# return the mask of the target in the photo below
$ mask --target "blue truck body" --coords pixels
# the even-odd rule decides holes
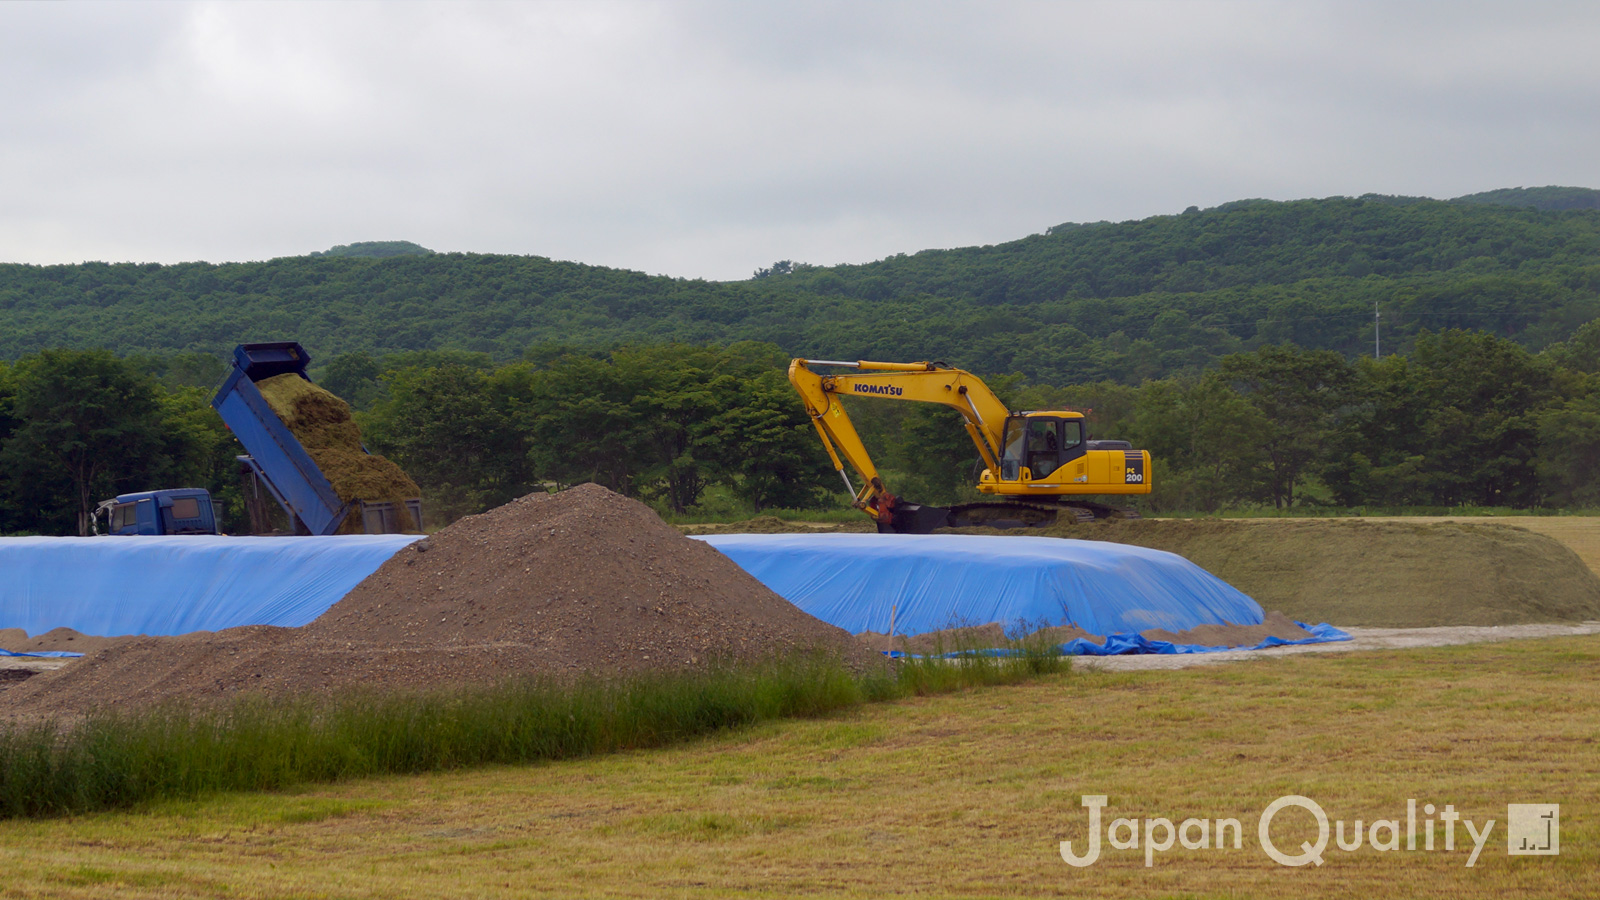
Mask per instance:
[[[218,534],[217,524],[209,492],[200,488],[182,488],[133,493],[120,495],[105,506],[111,535],[179,535]]]
[[[249,454],[239,458],[282,506],[298,534],[333,535],[351,513],[360,516],[366,533],[392,533],[400,530],[392,503],[343,502],[324,474],[257,388],[256,382],[279,375],[292,373],[309,381],[306,370],[311,358],[297,341],[241,344],[234,351],[233,368],[215,395],[211,404]],[[417,527],[421,527],[421,502],[419,498],[405,502]]]

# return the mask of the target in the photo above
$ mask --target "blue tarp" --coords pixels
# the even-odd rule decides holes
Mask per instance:
[[[308,624],[418,535],[356,535],[324,537],[244,537],[212,536],[60,538],[0,538],[0,628],[22,628],[33,636],[62,626],[92,635],[169,635],[255,624],[297,626]]]
[[[891,631],[899,635],[915,635],[959,626],[995,623],[1024,630],[1069,624],[1109,638],[1104,646],[1078,640],[1063,647],[1070,653],[1177,653],[1224,649],[1147,641],[1138,632],[1154,628],[1180,632],[1202,625],[1261,624],[1264,612],[1254,600],[1184,558],[1167,552],[1108,542],[1021,536],[834,534],[727,535],[702,538],[782,596],[810,614],[853,633]],[[1349,638],[1329,625],[1310,642]],[[1287,643],[1270,637],[1264,646]]]
[[[0,649],[0,657],[39,657],[50,658],[79,657],[83,655],[82,653],[63,651],[14,652]]]
[[[1089,655],[1104,656],[1134,654],[1183,654],[1213,652],[1231,649],[1266,649],[1270,647],[1352,640],[1349,634],[1326,623],[1315,625],[1296,622],[1309,633],[1312,637],[1295,640],[1287,640],[1269,635],[1257,644],[1249,647],[1212,646],[1149,640],[1136,633],[1107,635],[1104,644],[1097,644],[1080,638],[1059,646],[1066,655]]]

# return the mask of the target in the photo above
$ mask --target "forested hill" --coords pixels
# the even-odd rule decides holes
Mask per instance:
[[[320,255],[247,263],[0,265],[0,360],[58,346],[106,347],[120,353],[225,352],[240,341],[297,338],[323,361],[344,353],[463,349],[509,360],[535,345],[608,346],[626,342],[770,341],[789,353],[833,357],[936,358],[984,372],[1017,371],[1052,384],[1112,378],[1130,382],[1206,365],[1224,353],[1287,341],[1352,355],[1371,351],[1374,306],[1382,312],[1385,352],[1404,348],[1422,329],[1483,328],[1535,348],[1566,338],[1575,327],[1600,315],[1600,209],[1538,209],[1582,204],[1584,188],[1508,190],[1447,201],[1374,196],[1286,202],[1249,200],[1132,222],[1063,225],[1007,244],[902,255],[863,265],[820,267],[780,263],[741,283],[686,280],[524,256],[435,253],[405,242],[348,245]]]

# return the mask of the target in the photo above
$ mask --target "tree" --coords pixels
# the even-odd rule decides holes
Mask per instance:
[[[1549,500],[1560,506],[1600,506],[1600,395],[1592,393],[1538,412],[1536,420],[1538,447],[1536,465],[1542,486]]]
[[[451,362],[437,368],[411,367],[388,373],[383,380],[389,397],[370,413],[361,416],[364,432],[375,448],[392,459],[423,486],[429,499],[430,514],[449,520],[507,502],[533,488],[525,435],[517,427],[517,409],[528,399],[531,370],[522,364],[487,372]]]
[[[1436,502],[1530,507],[1539,501],[1539,478],[1535,461],[1538,444],[1538,411],[1555,397],[1552,368],[1516,344],[1484,332],[1451,330],[1419,338],[1410,362],[1416,367],[1427,409],[1419,434],[1429,467],[1437,472],[1435,495]]]
[[[1136,445],[1149,451],[1158,470],[1154,482],[1152,503],[1170,509],[1194,509],[1212,511],[1237,501],[1258,499],[1268,492],[1266,446],[1270,441],[1271,424],[1263,413],[1236,392],[1216,373],[1197,379],[1179,378],[1148,382],[1141,389],[1125,433]]]
[[[334,357],[318,374],[317,380],[320,385],[347,402],[355,410],[369,410],[384,397],[384,385],[379,381],[385,369],[380,362],[367,352],[359,351]]]
[[[11,413],[19,421],[0,449],[12,495],[35,523],[52,528],[70,527],[81,535],[88,535],[90,516],[98,499],[129,489],[153,489],[155,477],[170,469],[168,436],[163,433],[163,407],[158,389],[150,379],[106,351],[50,350],[17,363]]]
[[[803,508],[815,505],[836,480],[801,403],[781,370],[771,368],[753,373],[742,373],[736,393],[727,406],[696,428],[698,452],[715,466],[716,478],[759,511],[771,507]]]
[[[1333,426],[1335,413],[1346,403],[1355,372],[1341,355],[1331,351],[1308,351],[1289,345],[1264,347],[1252,353],[1234,354],[1222,358],[1216,375],[1260,413],[1266,427],[1258,432],[1257,447],[1264,456],[1266,494],[1278,509],[1292,505],[1296,489],[1312,463],[1322,454],[1325,441]]]

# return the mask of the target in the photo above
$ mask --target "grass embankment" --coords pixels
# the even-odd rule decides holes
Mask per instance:
[[[1256,599],[1264,608],[1275,609],[1301,621],[1327,621],[1342,626],[1421,627],[1451,625],[1484,626],[1600,619],[1600,579],[1573,550],[1551,537],[1509,525],[1442,522],[1319,520],[1134,520],[1051,528],[1047,533],[1139,545],[1180,554]]]
[[[13,896],[464,897],[978,896],[1131,898],[1384,897],[1591,897],[1600,854],[1600,640],[1593,636],[1385,653],[1306,655],[1179,671],[1072,674],[1005,687],[853,708],[824,718],[766,723],[661,750],[604,755],[556,764],[366,780],[278,794],[241,794],[159,804],[141,812],[0,823],[0,858]],[[1266,858],[1254,837],[1259,814],[1274,798],[1297,793],[1313,798],[1335,819],[1399,819],[1401,851],[1328,851],[1323,867],[1283,868]],[[1082,848],[1087,826],[1081,795],[1109,794],[1108,817],[1238,818],[1243,825],[1243,849],[1168,850],[1146,869],[1141,851],[1104,848],[1096,865],[1076,870],[1060,861],[1058,841]],[[1456,852],[1403,851],[1404,810],[1409,799],[1454,807],[1479,827],[1490,817],[1497,823],[1474,868],[1464,867],[1470,842],[1458,823]],[[1506,803],[1561,803],[1561,856],[1512,858],[1506,854]],[[1308,815],[1292,809],[1273,827],[1280,846],[1298,847]]]
[[[1066,667],[1060,658],[1020,644],[1021,655],[1009,658],[974,658],[956,666],[912,659],[882,671],[856,675],[834,660],[803,658],[745,667],[573,684],[528,682],[419,695],[358,694],[321,702],[248,699],[221,710],[172,705],[133,713],[103,712],[65,727],[50,723],[0,728],[0,817],[21,817],[124,808],[156,800],[233,790],[266,790],[359,777],[572,758],[620,750],[658,747],[720,730],[781,718],[823,715],[863,703],[1011,681]]]

